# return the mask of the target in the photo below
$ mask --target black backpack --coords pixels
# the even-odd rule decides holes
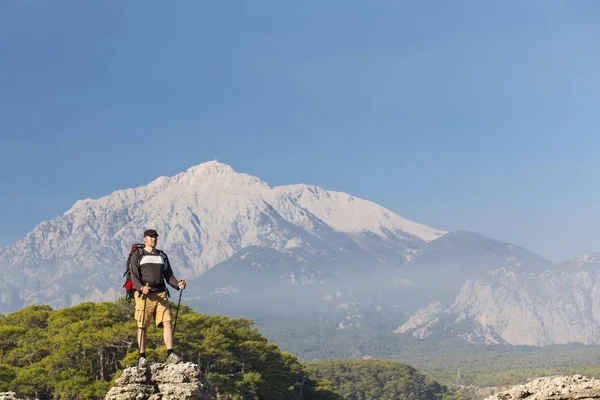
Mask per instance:
[[[130,250],[126,263],[126,268],[125,272],[123,276],[126,278],[125,282],[123,286],[126,291],[126,299],[129,301],[134,298],[134,294],[136,290],[131,280],[131,268],[130,264],[132,255],[136,250],[140,255],[143,255],[143,248],[146,246],[143,244],[133,244]],[[141,272],[139,275],[141,276]]]

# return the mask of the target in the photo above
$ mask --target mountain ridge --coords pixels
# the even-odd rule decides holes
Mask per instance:
[[[212,161],[194,166],[172,177],[159,177],[145,186],[115,191],[98,199],[80,199],[63,214],[52,220],[43,221],[22,239],[0,250],[1,271],[15,270],[19,273],[6,274],[6,284],[17,289],[24,305],[45,299],[53,304],[67,305],[74,300],[58,300],[50,294],[58,295],[63,280],[78,277],[95,290],[95,294],[75,293],[73,299],[94,299],[109,300],[116,295],[115,284],[119,282],[122,272],[113,266],[121,265],[131,243],[141,241],[141,232],[148,227],[156,228],[162,236],[158,246],[167,250],[180,276],[195,278],[248,246],[258,246],[288,252],[299,248],[307,254],[322,255],[339,251],[354,251],[358,248],[365,252],[380,251],[379,262],[401,266],[423,243],[447,233],[405,219],[374,203],[339,192],[332,192],[313,186],[298,184],[273,188],[256,177],[234,171],[231,166]],[[102,275],[97,269],[108,271]]]
[[[236,172],[232,167],[215,161],[194,166],[172,177],[160,177],[145,186],[116,191],[99,199],[81,199],[61,216],[41,223],[15,244],[0,250],[0,312],[18,309],[25,305],[44,303],[60,308],[86,301],[115,300],[121,293],[124,260],[131,244],[141,241],[141,232],[150,226],[161,233],[158,247],[168,252],[177,277],[188,280],[187,298],[218,311],[224,307],[286,312],[286,308],[327,316],[341,329],[371,325],[422,338],[442,333],[474,342],[540,346],[556,343],[597,343],[600,332],[600,259],[594,252],[561,264],[553,263],[521,247],[465,231],[446,232],[410,221],[368,200],[303,184],[272,187],[256,177]],[[518,328],[527,320],[527,329]]]

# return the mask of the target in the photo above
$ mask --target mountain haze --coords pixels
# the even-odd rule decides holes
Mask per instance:
[[[334,329],[371,328],[419,338],[459,338],[476,343],[541,346],[568,343],[600,344],[600,254],[591,254],[557,265],[521,247],[465,231],[447,232],[412,222],[372,202],[343,193],[303,184],[273,187],[253,176],[237,172],[227,165],[214,161],[200,164],[172,177],[161,177],[142,187],[116,191],[99,199],[80,200],[58,218],[43,222],[15,244],[0,249],[0,312],[10,312],[30,304],[46,303],[54,307],[72,306],[84,301],[112,300],[124,294],[122,287],[125,257],[132,243],[140,243],[143,230],[154,227],[160,234],[158,247],[168,253],[177,277],[187,279],[186,304],[210,312],[241,316],[275,315],[274,321],[300,315],[312,317]],[[286,324],[275,323],[274,330]]]
[[[141,241],[141,232],[148,227],[156,228],[161,235],[159,246],[167,251],[179,277],[193,279],[245,248],[256,246],[291,254],[300,251],[315,257],[340,252],[369,255],[380,263],[398,265],[404,264],[423,244],[446,233],[407,220],[374,203],[337,192],[330,192],[314,186],[300,185],[272,187],[253,176],[235,172],[230,166],[214,161],[195,166],[173,177],[160,177],[146,186],[118,191],[97,200],[87,199],[78,201],[62,215],[50,221],[44,221],[22,239],[0,251],[0,271],[5,278],[1,309],[6,312],[28,304],[43,302],[56,306],[72,305],[85,300],[110,300],[120,295],[124,259],[132,243]],[[73,279],[79,284],[73,288]]]

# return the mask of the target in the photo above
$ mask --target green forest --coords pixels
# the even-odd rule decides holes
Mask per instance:
[[[184,360],[198,364],[205,375],[219,391],[223,399],[257,399],[272,400],[303,399],[326,400],[357,399],[444,399],[455,398],[447,388],[427,378],[411,367],[397,363],[375,364],[369,361],[353,362],[348,364],[324,363],[303,364],[292,354],[282,351],[259,332],[250,319],[201,314],[181,305],[178,316],[174,347]],[[136,327],[133,317],[133,305],[122,298],[115,302],[85,303],[69,308],[54,310],[48,306],[29,306],[17,312],[0,316],[0,391],[15,391],[18,396],[46,400],[102,399],[114,381],[126,367],[135,365],[137,356]],[[166,356],[161,330],[153,327],[148,332],[147,358],[152,362],[163,362]],[[374,384],[382,378],[389,381],[382,388]],[[373,397],[375,393],[392,397]],[[347,369],[355,369],[354,374]]]
[[[307,367],[316,377],[330,381],[335,389],[344,399],[353,400],[408,400],[417,399],[440,400],[459,400],[468,398],[451,391],[446,387],[427,377],[409,365],[397,362],[377,360],[338,360],[308,363]]]
[[[343,359],[356,359],[367,358],[398,361],[413,366],[429,377],[449,387],[475,386],[479,388],[523,384],[531,377],[580,374],[590,377],[600,377],[600,346],[589,346],[581,344],[556,345],[541,347],[473,344],[461,339],[436,334],[423,340],[409,335],[393,335],[391,327],[364,327],[338,330],[337,323],[324,323],[315,318],[296,318],[283,321],[275,318],[262,317],[256,319],[256,323],[268,338],[278,343],[281,348],[294,354],[303,362]]]

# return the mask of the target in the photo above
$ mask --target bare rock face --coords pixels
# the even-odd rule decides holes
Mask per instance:
[[[486,400],[517,400],[521,399],[534,400],[583,400],[600,399],[600,381],[593,378],[587,378],[580,375],[573,376],[551,377],[539,378],[535,379],[524,385],[516,386],[509,390],[498,393],[485,399]]]
[[[0,392],[0,400],[19,400],[14,392]]]
[[[107,393],[104,400],[212,400],[213,389],[209,382],[205,380],[197,364],[189,363],[171,364],[157,363],[145,368],[130,367],[124,370],[122,375],[116,380],[115,385]]]

